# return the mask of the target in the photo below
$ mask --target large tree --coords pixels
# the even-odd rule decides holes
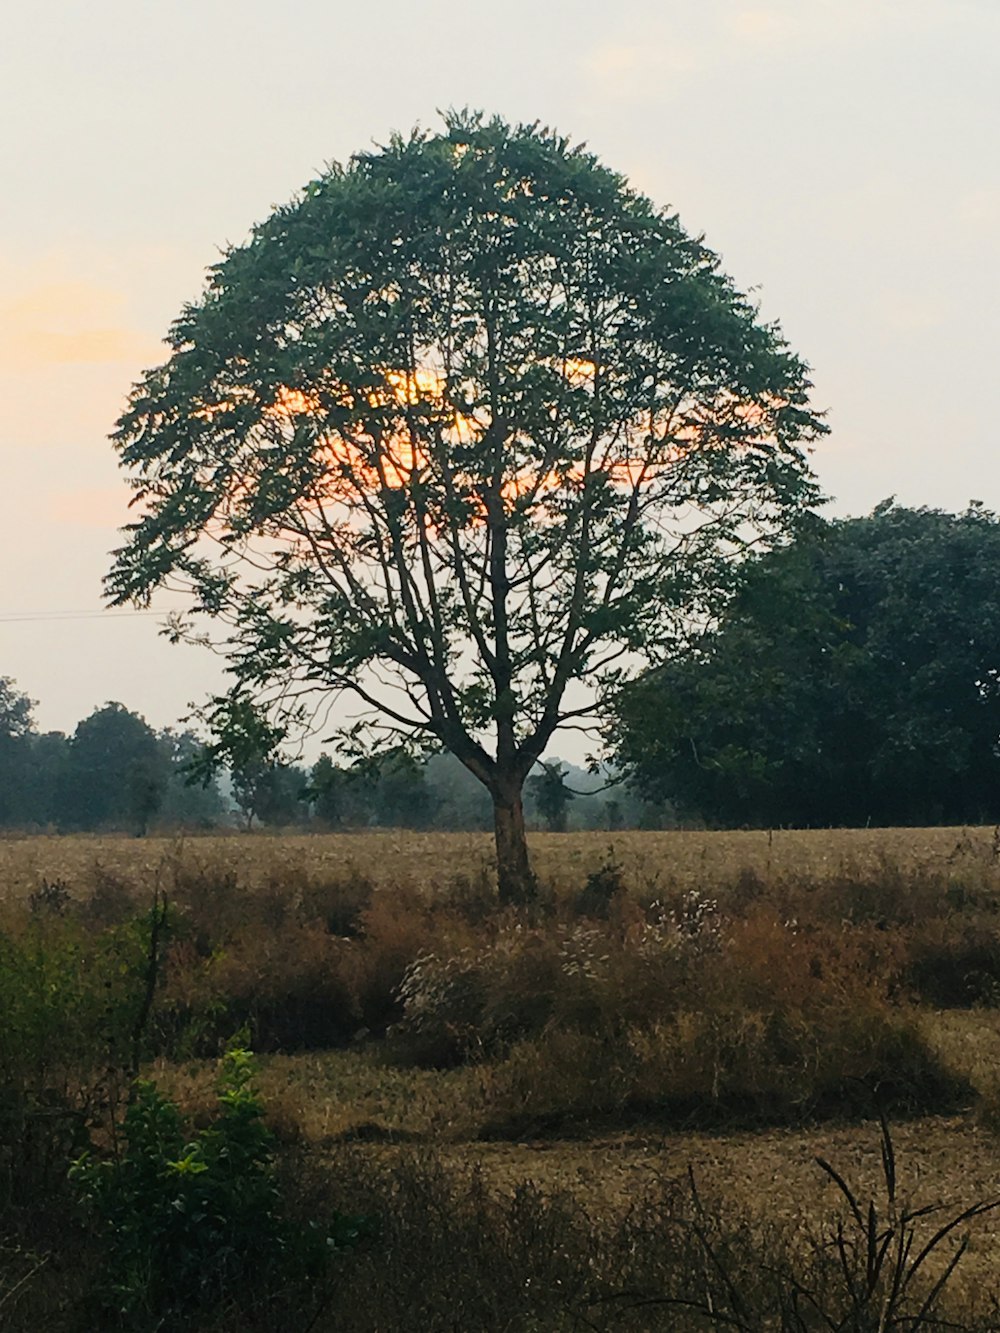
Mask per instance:
[[[739,596],[695,651],[677,656],[622,693],[616,730],[619,757],[648,796],[674,798],[690,811],[722,823],[817,825],[964,822],[1000,819],[1000,519],[979,506],[957,516],[932,509],[907,509],[886,501],[869,516],[826,524],[754,562]]]
[[[188,587],[196,610],[222,622],[238,711],[247,696],[285,708],[334,692],[349,692],[371,712],[372,737],[451,750],[484,785],[492,797],[501,895],[512,902],[532,893],[522,809],[523,782],[559,727],[591,715],[626,664],[669,643],[683,619],[706,612],[745,543],[788,526],[816,498],[802,447],[823,428],[809,408],[807,370],[723,274],[713,253],[587,153],[546,130],[453,113],[440,134],[417,132],[328,170],[212,268],[205,297],[185,310],[169,332],[170,357],[137,384],[114,437],[140,506],[108,579],[112,601],[145,603],[159,586]]]

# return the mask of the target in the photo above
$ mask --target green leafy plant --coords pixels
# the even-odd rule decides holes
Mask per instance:
[[[12,1203],[28,1202],[64,1181],[67,1163],[86,1145],[90,1128],[120,1101],[134,1069],[156,977],[149,951],[160,927],[143,915],[96,933],[69,914],[67,895],[44,886],[26,918],[6,921],[0,935],[0,1175],[0,1199]]]
[[[251,1085],[254,1061],[247,1051],[237,1048],[224,1056],[215,1121],[189,1140],[178,1109],[150,1081],[139,1081],[124,1120],[122,1153],[105,1161],[86,1154],[75,1162],[70,1173],[80,1201],[102,1230],[110,1252],[106,1284],[101,1296],[108,1307],[130,1316],[168,1315],[198,1306],[211,1305],[244,1289],[279,1280],[318,1274],[331,1250],[354,1242],[361,1229],[338,1218],[330,1229],[294,1227],[283,1219],[274,1167],[272,1135],[263,1122],[261,1101]]]

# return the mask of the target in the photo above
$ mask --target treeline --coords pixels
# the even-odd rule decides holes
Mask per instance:
[[[682,818],[699,817],[711,824],[773,827],[955,824],[1000,821],[1000,519],[978,504],[957,515],[927,508],[909,509],[887,501],[865,517],[815,524],[794,541],[750,561],[738,592],[721,621],[622,693],[613,727],[616,760],[650,800],[675,800]]]
[[[60,732],[41,733],[35,728],[31,701],[9,677],[0,677],[0,827],[11,829],[54,829],[62,831],[118,830],[144,834],[154,823],[202,828],[226,821],[229,808],[216,782],[188,784],[188,767],[202,747],[191,731],[154,731],[142,718],[119,703],[108,703],[81,721],[70,737]]]
[[[437,755],[421,762],[400,751],[348,765],[323,754],[311,767],[262,756],[233,772],[216,775],[204,768],[204,744],[192,730],[155,730],[121,703],[106,703],[80,722],[72,734],[37,731],[31,699],[8,677],[0,677],[0,830],[119,831],[140,835],[154,830],[271,827],[321,831],[378,827],[462,830],[491,828],[492,808],[486,792],[453,756]],[[605,779],[557,762],[540,765],[528,784],[526,808],[529,821],[540,828],[619,828],[645,824],[658,825],[669,818],[669,810],[637,798],[621,785],[608,788]]]
[[[960,514],[900,507],[889,500],[866,517],[811,523],[795,540],[750,560],[725,614],[708,631],[679,643],[654,671],[620,689],[604,737],[618,782],[555,762],[539,764],[525,786],[528,823],[544,829],[662,827],[678,822],[708,826],[796,827],[1000,822],[1000,518],[977,504]],[[191,781],[203,746],[191,731],[154,731],[120,704],[107,704],[82,721],[71,736],[35,731],[30,701],[11,680],[0,678],[0,827],[75,830],[232,825],[329,829],[383,827],[489,829],[493,819],[488,795],[458,760],[443,754],[421,762],[402,751],[344,765],[325,755],[310,767],[279,761],[265,751],[219,781],[207,767],[205,783]]]

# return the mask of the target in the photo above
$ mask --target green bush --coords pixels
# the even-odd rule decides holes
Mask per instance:
[[[246,1051],[234,1050],[224,1058],[216,1121],[188,1140],[179,1111],[151,1082],[139,1081],[124,1120],[122,1153],[104,1161],[85,1154],[71,1167],[71,1178],[83,1207],[97,1222],[108,1249],[106,1279],[98,1295],[106,1308],[138,1320],[176,1315],[193,1308],[216,1304],[225,1298],[321,1273],[332,1248],[352,1242],[359,1230],[349,1220],[336,1218],[329,1229],[292,1227],[282,1217],[274,1169],[272,1135],[263,1123],[261,1102],[251,1086],[252,1059]]]
[[[134,1060],[142,1022],[149,966],[149,919],[146,915],[95,933],[64,909],[65,903],[47,895],[25,920],[8,920],[0,934],[0,1172],[0,1202],[24,1202],[64,1180],[67,1162],[83,1148],[91,1123],[113,1104]]]

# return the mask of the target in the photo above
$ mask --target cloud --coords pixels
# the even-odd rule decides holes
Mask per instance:
[[[777,45],[786,41],[794,36],[795,28],[794,20],[789,13],[774,9],[743,9],[730,16],[726,22],[726,27],[730,35],[737,40],[765,46]]]
[[[644,25],[641,41],[608,42],[591,49],[583,58],[583,72],[605,94],[628,99],[659,95],[691,76],[735,70],[746,71],[748,61],[789,60],[799,53],[848,47],[863,39],[898,40],[903,33],[954,29],[959,0],[835,0],[778,0],[756,5],[730,0],[718,0],[698,6],[682,30],[671,29],[668,22],[651,20]],[[971,24],[983,16],[975,6],[965,2],[959,12]]]
[[[0,306],[0,355],[7,366],[15,365],[20,369],[71,363],[133,362],[155,356],[156,346],[149,337],[130,329],[121,317],[127,302],[124,293],[109,287],[73,280],[58,281],[40,280],[32,282],[12,300]]]
[[[704,62],[692,45],[666,41],[661,44],[646,45],[612,44],[602,45],[591,52],[585,61],[588,72],[600,79],[614,82],[658,75],[699,73],[704,67]]]
[[[901,334],[921,333],[942,324],[946,313],[940,303],[931,298],[923,297],[918,293],[882,292],[873,303],[873,313],[880,323],[894,333]]]
[[[91,329],[69,332],[30,329],[13,333],[0,330],[0,354],[37,366],[78,362],[126,362],[136,360],[149,346],[149,341],[124,329]]]
[[[606,43],[592,49],[583,57],[582,72],[588,83],[594,84],[602,95],[616,100],[643,101],[669,93],[676,88],[687,87],[692,78],[704,72],[707,67],[705,59],[693,43],[662,34],[642,43]]]
[[[49,496],[46,511],[46,519],[61,526],[68,526],[105,529],[120,527],[136,516],[127,509],[132,492],[123,484],[111,487],[84,487],[55,493]]]
[[[74,318],[90,319],[121,310],[125,303],[124,294],[108,287],[73,279],[59,280],[47,278],[42,268],[17,298],[0,308],[0,315],[16,320],[44,320]]]

